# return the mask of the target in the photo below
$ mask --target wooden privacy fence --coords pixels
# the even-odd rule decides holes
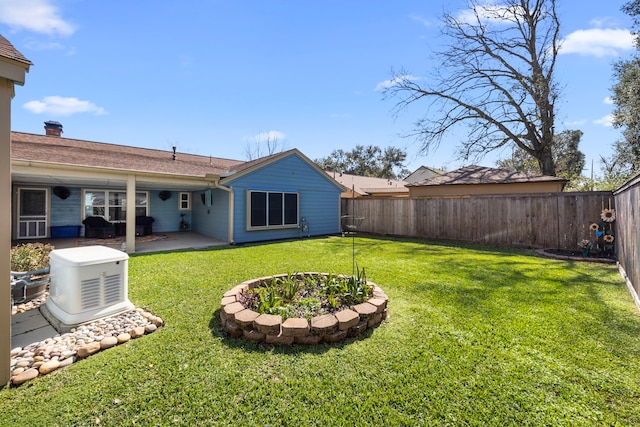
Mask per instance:
[[[603,208],[614,208],[614,198],[611,191],[597,192],[513,194],[499,195],[472,195],[467,197],[437,198],[362,198],[342,200],[342,214],[365,218],[357,230],[365,233],[467,242],[513,247],[549,248],[577,250],[579,241],[587,238],[594,239],[593,233],[588,229],[591,222],[600,222],[600,214]]]
[[[638,216],[640,213],[640,175],[630,180],[624,185],[614,192],[617,209],[616,210],[616,250],[620,271],[626,282],[638,307],[640,308],[640,299],[638,296],[640,293],[640,225],[638,221]]]

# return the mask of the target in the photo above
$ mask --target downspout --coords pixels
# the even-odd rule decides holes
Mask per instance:
[[[228,244],[234,244],[234,234],[233,229],[234,223],[233,219],[234,215],[234,193],[231,187],[221,186],[218,179],[213,182],[215,188],[228,192],[228,204],[229,208],[228,221]]]

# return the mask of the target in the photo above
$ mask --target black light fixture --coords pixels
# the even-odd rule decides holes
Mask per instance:
[[[164,201],[170,198],[171,196],[171,192],[166,190],[164,190],[159,193],[159,198]]]
[[[71,194],[69,189],[67,187],[61,186],[57,186],[53,188],[53,193],[58,197],[63,200],[68,198]]]

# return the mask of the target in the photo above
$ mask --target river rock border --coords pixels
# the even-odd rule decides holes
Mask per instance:
[[[289,318],[283,321],[280,315],[261,314],[246,308],[238,300],[238,296],[244,291],[255,288],[265,281],[274,278],[286,278],[288,274],[282,274],[249,280],[238,285],[225,293],[221,301],[220,317],[223,327],[230,336],[237,337],[243,337],[249,341],[260,342],[277,345],[290,345],[294,344],[313,345],[323,343],[336,343],[342,341],[346,338],[358,336],[368,329],[378,325],[388,317],[388,298],[382,289],[372,282],[368,282],[373,288],[373,296],[367,301],[336,313],[317,316],[308,321],[304,318]],[[300,273],[305,276],[314,275],[329,275],[326,273]]]
[[[60,368],[67,366],[98,352],[154,332],[160,327],[164,325],[164,321],[159,317],[141,308],[137,308],[114,316],[96,320],[73,328],[70,332],[30,344],[24,347],[17,347],[12,349],[10,355],[10,377],[11,385],[18,386],[39,376],[48,374]]]

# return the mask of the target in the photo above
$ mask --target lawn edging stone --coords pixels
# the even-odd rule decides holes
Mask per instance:
[[[378,326],[388,315],[388,298],[382,289],[372,282],[368,282],[373,288],[372,297],[367,301],[337,312],[313,317],[310,321],[303,318],[289,318],[283,321],[281,316],[266,314],[260,314],[246,307],[238,301],[240,294],[248,289],[253,289],[273,278],[287,277],[287,273],[245,281],[224,293],[221,302],[220,317],[223,329],[230,335],[237,338],[242,337],[253,342],[263,342],[276,345],[316,345],[323,342],[330,343],[338,343],[349,337],[357,337],[370,328]],[[327,273],[308,272],[298,274],[307,275],[315,275]]]

